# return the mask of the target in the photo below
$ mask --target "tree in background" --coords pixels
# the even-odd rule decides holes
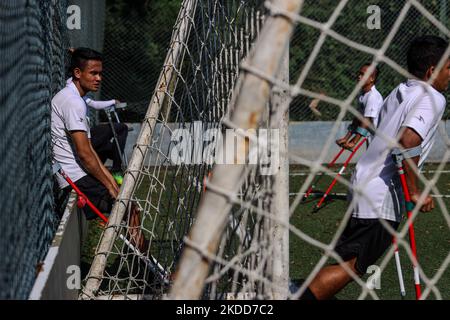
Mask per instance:
[[[181,0],[152,0],[143,1],[107,0],[106,7],[104,54],[104,82],[102,88],[102,98],[107,99],[114,98],[128,102],[130,107],[122,115],[122,121],[140,122],[147,108],[150,99],[152,95],[164,61],[172,33],[172,29],[179,11]]]
[[[123,113],[123,121],[141,122],[153,92],[165,58],[173,27],[181,5],[181,0],[138,0],[130,2],[123,0],[107,0],[106,5],[105,41],[104,46],[105,70],[102,98],[106,99],[115,98],[129,103],[129,109]],[[303,85],[304,88],[340,99],[347,97],[355,86],[357,72],[362,64],[372,61],[372,56],[353,49],[328,36]],[[381,10],[381,29],[371,29],[367,28],[367,20],[370,15],[367,11],[368,1],[350,0],[333,25],[333,30],[356,42],[375,48],[380,48],[395,22],[405,1],[377,0],[370,1],[370,5],[377,5]],[[388,57],[405,67],[406,48],[413,37],[422,34],[438,34],[438,30],[415,9],[411,9],[386,52]],[[290,78],[292,83],[297,80],[321,33],[316,29],[300,23],[294,34],[290,48]],[[320,22],[327,22],[336,7],[336,2],[331,0],[305,0],[301,15]],[[384,97],[400,82],[405,79],[386,64],[380,63],[381,70],[377,87]],[[316,116],[309,108],[310,98],[300,96],[295,98],[290,108],[290,119],[296,121],[317,120]],[[321,115],[320,120],[333,121],[339,112],[339,107],[321,102],[317,107]],[[434,16],[441,20],[446,19],[447,11],[442,9],[442,0],[430,0],[423,4]],[[444,117],[448,117],[448,110]],[[349,113],[346,118],[351,118]]]
[[[317,92],[322,92],[334,98],[344,99],[351,93],[355,86],[357,73],[361,65],[374,60],[372,56],[356,50],[331,38],[327,37],[303,85],[304,88]],[[333,30],[351,40],[376,49],[380,49],[406,1],[376,0],[370,1],[370,5],[377,5],[381,10],[381,29],[368,29],[367,20],[370,15],[367,11],[369,1],[350,0],[333,25]],[[406,70],[406,49],[410,41],[415,37],[422,34],[432,34],[439,35],[438,30],[419,12],[413,8],[408,13],[400,28],[388,48],[386,55]],[[320,36],[320,32],[316,29],[300,23],[293,36],[290,49],[290,78],[292,83],[296,82],[308,58]],[[327,22],[333,13],[337,2],[329,0],[305,0],[301,15],[316,21],[323,23]],[[381,69],[377,87],[384,97],[405,78],[388,66],[382,63],[378,65]],[[317,120],[316,116],[309,108],[310,98],[299,96],[292,103],[290,109],[290,119],[298,121]],[[448,13],[442,5],[443,0],[434,0],[421,2],[435,17],[441,20],[445,20]],[[320,120],[334,120],[339,112],[339,107],[321,102],[318,107],[321,114]],[[346,119],[351,119],[351,115],[347,114]],[[444,118],[449,115],[448,110]]]

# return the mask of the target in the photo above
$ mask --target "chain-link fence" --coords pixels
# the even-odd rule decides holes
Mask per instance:
[[[327,37],[303,85],[304,88],[316,92],[321,92],[334,98],[341,99],[345,98],[353,89],[357,80],[357,75],[360,68],[364,63],[372,62],[371,56],[341,43],[330,37]],[[406,1],[374,0],[369,4],[365,1],[349,0],[333,26],[332,30],[350,40],[375,49],[381,48]],[[389,47],[386,52],[387,56],[401,66],[406,68],[406,51],[411,40],[416,36],[426,34],[439,35],[439,30],[423,15],[418,12],[416,8],[411,8]],[[301,73],[307,60],[320,36],[320,31],[305,24],[299,24],[293,37],[290,50],[290,78],[295,81]],[[290,109],[290,119],[295,121],[320,120],[330,121],[335,120],[340,108],[321,102],[313,111],[310,107],[311,99],[300,95],[292,103]],[[330,18],[336,5],[336,1],[320,1],[320,5],[314,0],[305,0],[301,16],[323,23]],[[384,98],[405,78],[392,69],[381,62],[379,75],[376,86]],[[420,1],[423,6],[432,13],[435,18],[448,27],[449,6],[446,0]],[[443,119],[448,119],[450,115],[448,110]],[[353,118],[349,113],[345,119]]]
[[[104,56],[104,77],[101,94],[102,99],[116,99],[128,103],[127,109],[120,115],[122,121],[133,122],[139,122],[143,119],[160,73],[171,37],[172,31],[180,6],[181,0],[156,0],[143,3],[139,1],[131,3],[123,1],[107,1],[103,52]]]
[[[54,234],[58,222],[53,207],[50,132],[51,97],[64,85],[65,48],[68,44],[65,35],[66,8],[65,1],[27,0],[2,0],[0,4],[0,55],[2,60],[0,64],[0,126],[2,130],[0,137],[0,152],[2,159],[0,163],[0,206],[2,210],[0,217],[0,299],[23,299],[27,298]]]

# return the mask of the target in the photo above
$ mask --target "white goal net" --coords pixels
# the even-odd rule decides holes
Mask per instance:
[[[337,173],[328,163],[338,150],[334,143],[350,118],[363,118],[357,106],[356,99],[364,83],[377,65],[382,67],[379,83],[385,97],[398,83],[411,76],[405,68],[406,45],[420,32],[436,34],[448,40],[450,33],[443,21],[442,8],[438,4],[426,6],[418,1],[399,1],[390,7],[391,19],[377,28],[377,8],[366,1],[344,0],[318,8],[317,1],[283,0],[264,1],[252,0],[245,1],[185,0],[182,4],[165,62],[125,176],[124,183],[100,242],[81,295],[85,299],[159,299],[165,297],[180,299],[297,299],[322,268],[332,261],[341,264],[354,280],[341,294],[345,299],[398,299],[400,290],[394,245],[388,249],[369,273],[360,277],[350,270],[334,249],[352,213],[354,203],[342,200],[350,184],[351,164],[339,173],[336,186],[319,212],[310,213],[317,202],[305,201],[305,194],[320,175],[322,184],[315,183],[320,198]],[[450,152],[444,119],[438,129],[440,151],[427,171],[417,172],[424,193],[434,195],[435,209],[425,216],[419,212],[420,206],[415,206],[407,219],[406,215],[397,231],[384,224],[398,244],[404,286],[401,291],[405,298],[416,299],[414,278],[420,278],[421,299],[449,298],[449,242],[450,218],[446,194],[450,181],[445,171]],[[129,244],[130,231],[125,220],[132,204],[139,207],[141,215],[141,231],[148,241],[143,251]],[[414,223],[417,246],[417,260],[408,236],[410,222]],[[312,135],[314,139],[299,150],[294,143],[299,137]],[[370,62],[369,70],[359,82],[355,80],[359,66]],[[306,116],[299,122],[289,121],[289,112]],[[389,148],[399,147],[398,142],[379,135],[388,141]],[[292,278],[305,280],[296,287]],[[370,199],[370,193],[361,196]]]

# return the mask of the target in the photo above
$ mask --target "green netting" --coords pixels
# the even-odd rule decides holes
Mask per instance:
[[[67,45],[65,23],[66,8],[65,1],[31,0],[1,0],[0,5],[0,126],[1,130],[0,139],[0,205],[1,209],[0,220],[0,299],[26,299],[33,285],[39,264],[44,258],[55,232],[58,221],[53,209],[50,124],[51,97],[64,85],[64,71],[65,49]]]

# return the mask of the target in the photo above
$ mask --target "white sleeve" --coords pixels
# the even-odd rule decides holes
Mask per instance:
[[[382,97],[375,94],[371,94],[368,98],[367,103],[364,110],[364,114],[363,116],[367,118],[377,118],[383,104],[383,100]]]
[[[114,105],[115,104],[115,100],[101,101],[96,101],[89,98],[85,98],[86,104],[90,107],[91,107],[97,110],[105,109],[106,108]]]
[[[426,95],[416,103],[412,106],[405,119],[401,127],[408,127],[412,129],[418,133],[424,141],[429,132],[436,124],[439,120],[445,106],[445,102],[438,98],[433,99],[428,95]]]
[[[72,99],[66,102],[68,107],[65,108],[64,119],[65,125],[68,131],[84,131],[89,133],[89,125],[88,123],[86,106],[81,99]]]

